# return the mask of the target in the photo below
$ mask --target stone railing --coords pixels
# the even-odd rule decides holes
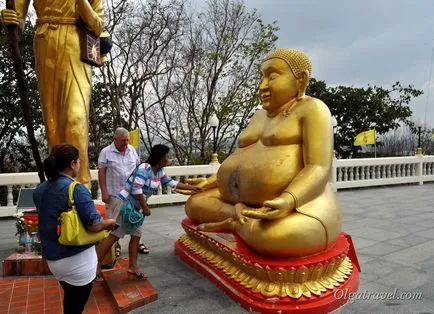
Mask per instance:
[[[39,182],[38,176],[36,172],[31,172],[27,173],[12,173],[0,174],[0,186],[7,186],[7,202],[6,206],[0,206],[0,217],[5,217],[13,215],[16,211],[16,201],[13,196],[13,190],[14,186],[23,187],[35,187]],[[208,165],[179,166],[175,167],[165,167],[166,173],[176,180],[178,180],[182,177],[191,178],[211,175],[217,172],[219,164],[212,164]],[[150,198],[148,203],[152,205],[159,204],[181,203],[186,201],[187,196],[176,193],[169,187],[164,189],[160,186],[157,192],[157,194]],[[92,181],[98,182],[98,170],[91,170]],[[98,188],[96,200],[101,200],[101,194],[99,188]]]
[[[335,190],[398,184],[422,184],[429,181],[434,181],[434,156],[414,156],[411,157],[375,158],[363,159],[336,159],[333,163],[333,169],[331,179]],[[25,187],[31,187],[36,186],[39,182],[37,173],[16,173],[0,174],[0,186],[7,186],[7,202],[6,206],[0,206],[0,217],[10,216],[16,212],[16,207],[12,192],[14,186]],[[207,176],[217,172],[219,165],[215,164],[213,165],[206,165],[167,167],[164,170],[177,181],[182,177],[190,177]],[[169,188],[164,190],[160,187],[156,195],[150,198],[149,204],[165,204],[185,202],[186,196],[175,193]],[[91,170],[92,181],[97,181],[98,177],[97,170]],[[100,191],[98,190],[96,199],[100,200]]]
[[[336,190],[341,189],[378,186],[384,185],[403,184],[407,184],[412,183],[421,185],[425,182],[434,181],[434,156],[413,156],[409,157],[374,158],[358,159],[339,159],[334,161],[332,176],[332,181]]]

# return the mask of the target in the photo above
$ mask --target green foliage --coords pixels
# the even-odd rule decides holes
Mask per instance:
[[[8,37],[6,28],[2,26],[0,28],[0,172],[28,171],[37,171],[33,161],[29,163],[29,160],[33,160],[22,113],[20,106],[15,74],[12,60],[10,56]],[[27,21],[23,30],[20,45],[24,71],[26,76],[29,92],[34,128],[37,133],[41,131],[43,126],[42,115],[39,100],[33,53],[33,39],[35,31],[34,25]]]
[[[411,85],[406,87],[397,82],[389,89],[382,87],[375,86],[361,87],[350,87],[346,86],[328,87],[324,81],[319,81],[312,78],[306,94],[320,99],[326,103],[330,109],[331,113],[336,117],[338,123],[337,132],[335,139],[335,145],[338,156],[342,158],[346,158],[350,156],[356,157],[360,148],[353,146],[355,136],[359,133],[375,127],[378,134],[384,134],[391,130],[397,129],[402,123],[412,125],[410,119],[412,112],[409,106],[410,102],[415,98],[423,94],[422,90],[417,90]]]

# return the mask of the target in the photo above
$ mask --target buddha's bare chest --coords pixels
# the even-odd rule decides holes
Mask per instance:
[[[301,120],[299,116],[296,112],[282,112],[280,115],[273,118],[269,118],[261,120],[256,126],[249,129],[246,129],[240,137],[240,147],[247,147],[259,141],[261,141],[263,145],[268,146],[287,145],[298,144],[302,143],[302,133]]]

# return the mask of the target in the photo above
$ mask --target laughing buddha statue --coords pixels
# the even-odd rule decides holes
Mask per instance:
[[[240,135],[237,149],[221,165],[216,175],[206,178],[190,179],[189,183],[199,185],[203,191],[191,196],[185,204],[186,215],[203,231],[231,231],[237,233],[249,247],[260,255],[272,257],[301,257],[325,251],[333,246],[341,232],[341,218],[339,204],[329,182],[331,171],[333,151],[333,138],[331,114],[327,106],[321,100],[304,95],[312,69],[310,60],[303,52],[293,49],[278,49],[265,58],[261,66],[260,97],[264,106],[252,117],[250,122]]]

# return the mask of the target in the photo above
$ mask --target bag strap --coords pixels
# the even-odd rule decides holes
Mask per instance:
[[[127,179],[126,182],[128,182],[128,181],[131,177],[132,176],[133,176],[132,183],[133,186],[134,182],[134,181],[136,177],[138,169],[140,166],[141,165],[145,163],[140,163],[140,164],[135,167],[137,168],[135,168]],[[131,191],[128,192],[131,193]]]
[[[75,206],[75,202],[73,194],[76,186],[79,183],[75,180],[71,182],[68,188],[68,209],[72,209],[73,206]]]

